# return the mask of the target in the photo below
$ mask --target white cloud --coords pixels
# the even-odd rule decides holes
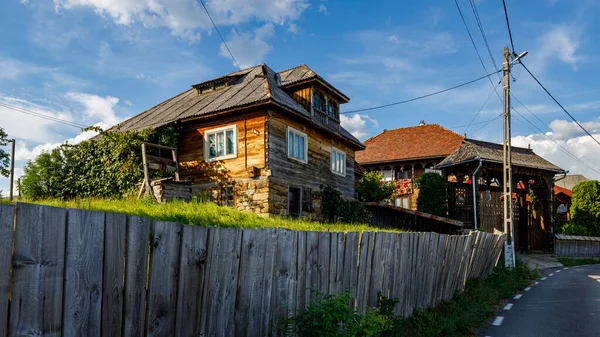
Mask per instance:
[[[173,35],[194,41],[200,38],[198,30],[207,30],[213,27],[200,4],[195,0],[54,0],[58,7],[68,9],[79,7],[92,9],[99,15],[110,18],[115,24],[128,26],[139,22],[146,27],[167,27]],[[309,0],[240,0],[218,1],[206,1],[206,5],[217,25],[234,25],[258,19],[260,21],[279,23],[289,20],[296,20],[309,6]]]
[[[538,51],[534,55],[534,61],[532,63],[536,69],[544,69],[552,60],[558,60],[569,65],[576,71],[577,65],[581,62],[582,56],[577,54],[580,45],[581,31],[576,26],[572,25],[561,24],[553,27],[540,37]]]
[[[564,120],[555,120],[550,125],[552,131],[545,136],[542,134],[533,134],[526,136],[519,136],[511,138],[514,146],[525,147],[531,146],[535,153],[543,157],[554,164],[570,172],[572,174],[583,174],[592,179],[600,179],[600,159],[597,154],[600,147],[593,139],[586,135],[582,135],[583,131],[576,131],[571,123]],[[600,139],[600,120],[583,123],[586,128],[593,134],[596,139]]]
[[[327,8],[324,4],[320,4],[320,6],[319,6],[317,11],[320,12],[327,14],[328,12]]]
[[[9,58],[5,59],[0,59],[0,79],[10,80],[11,79],[17,79],[21,78],[25,76],[37,74],[43,72],[48,72],[52,70],[52,68],[42,67],[29,63],[14,59]]]
[[[294,34],[297,34],[299,30],[298,25],[293,23],[289,23],[288,27],[288,31]]]
[[[25,141],[23,142],[18,142],[15,151],[15,160],[23,160],[27,161],[35,159],[39,155],[43,152],[48,152],[57,147],[65,143],[73,144],[77,144],[85,140],[88,140],[99,133],[90,130],[80,133],[74,137],[66,139],[62,142],[46,143],[34,146],[31,148],[28,147],[29,143]]]
[[[74,92],[69,92],[65,96],[72,101],[75,102],[84,107],[83,111],[88,120],[93,120],[98,121],[94,125],[99,126],[106,129],[118,123],[121,119],[117,117],[114,107],[120,102],[118,98],[110,96],[103,97],[96,95]]]
[[[353,114],[352,116],[340,115],[340,120],[342,127],[343,127],[356,137],[361,140],[365,138],[369,134],[368,131],[369,124],[374,127],[378,127],[379,125],[378,121],[365,114]]]
[[[272,23],[268,23],[263,26],[256,29],[252,33],[246,32],[239,33],[233,30],[227,42],[227,45],[239,64],[241,68],[247,68],[258,64],[264,61],[266,55],[272,48],[265,40],[271,37],[275,34],[274,26]],[[220,55],[232,59],[224,44],[221,44]]]

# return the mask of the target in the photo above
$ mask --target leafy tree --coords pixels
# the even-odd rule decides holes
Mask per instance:
[[[571,221],[570,226],[566,226],[568,231],[572,229],[577,229],[577,232],[585,233],[582,228],[586,229],[588,234],[586,235],[600,236],[600,182],[592,180],[578,183],[573,189],[572,203],[570,211],[571,215]]]
[[[341,192],[336,189],[329,186],[325,186],[322,192],[322,201],[321,205],[322,209],[322,213],[327,221],[331,223],[341,222],[348,223],[369,223],[371,216],[362,203],[356,200],[346,200],[342,197]]]
[[[47,198],[57,198],[66,199],[88,197],[119,197],[128,192],[143,179],[141,152],[141,143],[146,141],[172,145],[176,137],[171,129],[164,129],[157,132],[149,130],[138,132],[101,131],[100,136],[93,140],[85,141],[77,145],[64,144],[50,152],[44,153],[26,164],[21,182],[21,194],[28,198],[34,199]],[[154,176],[160,176],[159,172],[151,171]]]
[[[379,172],[373,171],[371,172],[365,172],[363,176],[360,179],[356,190],[359,200],[367,202],[380,202],[390,198],[395,190],[394,184],[390,182],[383,182],[383,174]]]
[[[9,142],[8,136],[7,134],[1,126],[0,129],[0,176],[8,177],[10,173],[9,167],[10,163],[10,154],[1,148],[7,146]]]
[[[447,198],[448,200],[447,186],[447,182],[445,178],[438,174],[433,172],[429,172],[423,174],[419,180],[419,188],[420,188],[417,201],[417,209],[422,212],[446,217],[448,209]]]

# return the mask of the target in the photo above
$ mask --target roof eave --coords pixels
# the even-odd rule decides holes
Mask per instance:
[[[446,157],[448,155],[441,155],[437,156],[419,157],[405,158],[395,159],[376,161],[359,162],[361,166],[362,165],[367,165],[384,164],[388,164],[398,162],[405,162],[418,161],[436,159],[442,159]]]

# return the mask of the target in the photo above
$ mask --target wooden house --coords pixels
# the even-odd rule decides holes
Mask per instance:
[[[364,149],[364,145],[340,125],[339,107],[350,99],[304,64],[278,73],[263,64],[194,85],[189,89],[118,125],[119,130],[136,130],[174,126],[178,134],[178,145],[180,178],[191,182],[191,194],[207,191],[221,205],[255,212],[262,215],[277,214],[294,216],[318,216],[320,212],[320,190],[326,185],[336,188],[349,198],[354,196],[354,151]]]
[[[366,150],[356,152],[356,161],[367,171],[378,171],[383,173],[384,180],[393,182],[397,187],[392,200],[395,206],[417,210],[417,199],[419,190],[417,182],[423,173],[434,170],[433,167],[438,164],[457,149],[461,144],[463,137],[437,124],[426,124],[422,121],[419,126],[387,130],[365,141]]]

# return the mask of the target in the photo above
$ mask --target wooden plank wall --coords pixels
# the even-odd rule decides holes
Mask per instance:
[[[600,237],[578,236],[573,236],[561,235],[562,239],[557,235],[554,246],[554,251],[556,256],[565,257],[600,257]]]
[[[486,277],[498,261],[505,236],[479,232],[466,235],[448,235],[433,233],[398,233],[375,232],[353,233],[304,232],[281,229],[248,229],[196,227],[118,214],[58,208],[20,203],[15,206],[0,204],[0,266],[0,318],[0,335],[147,336],[276,336],[283,321],[307,306],[317,291],[328,293],[350,291],[354,298],[353,305],[363,312],[377,303],[379,291],[388,297],[401,299],[395,313],[407,317],[416,309],[424,309],[451,298],[456,292],[464,289],[466,278]]]

